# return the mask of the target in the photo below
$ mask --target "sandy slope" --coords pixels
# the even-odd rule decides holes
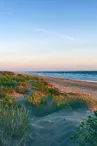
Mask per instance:
[[[38,117],[35,113],[34,108],[31,107],[30,112],[31,110],[31,131],[29,141],[27,142],[27,146],[78,146],[78,144],[74,143],[70,138],[75,132],[76,131],[76,127],[80,124],[81,121],[86,120],[89,114],[91,114],[91,112],[87,109],[81,109],[74,111],[76,110],[68,109],[64,109],[53,113],[45,116]],[[63,92],[79,92],[79,89],[81,93],[87,93],[90,92],[88,93],[94,96],[92,97],[96,97],[97,93],[97,84],[95,83],[89,83],[85,82],[68,80],[60,79],[56,79],[49,77],[42,77],[44,78],[51,83],[61,90]],[[27,97],[24,97],[26,98],[20,100],[20,102],[27,106]],[[31,90],[28,95],[30,95]],[[93,93],[95,92],[96,94]]]
[[[75,92],[87,94],[97,99],[97,84],[95,81],[94,83],[92,82],[79,81],[73,80],[64,79],[49,77],[42,77],[51,83],[56,87],[58,88],[63,92],[73,92],[77,93]]]
[[[73,142],[74,141],[69,138],[75,133],[76,129],[76,128],[80,123],[81,121],[86,120],[89,114],[92,112],[86,109],[80,109],[75,111],[71,109],[63,109],[63,110],[56,112],[53,113],[43,117],[33,117],[33,115],[32,116],[33,118],[31,120],[32,131],[30,135],[30,137],[29,146],[50,146],[78,146],[78,144]],[[96,98],[97,94],[97,83],[92,83],[77,81],[68,80],[60,79],[56,79],[49,77],[42,77],[44,78],[51,83],[61,90],[63,92],[77,92],[89,94]]]
[[[70,138],[74,133],[76,129],[76,128],[80,123],[81,121],[85,120],[90,113],[90,111],[84,110],[73,111],[69,109],[70,110],[62,110],[58,112],[56,112],[52,114],[39,118],[38,117],[33,119],[32,120],[32,132],[30,136],[30,139],[29,146],[39,146],[37,145],[44,146],[78,146],[78,144],[74,143],[73,142]]]

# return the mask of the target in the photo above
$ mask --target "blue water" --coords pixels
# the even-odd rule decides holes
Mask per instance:
[[[97,82],[97,71],[71,71],[67,72],[63,71],[57,72],[49,72],[51,71],[47,72],[33,72],[29,71],[25,73],[36,74],[43,76],[46,76],[55,77],[67,79],[80,80]]]

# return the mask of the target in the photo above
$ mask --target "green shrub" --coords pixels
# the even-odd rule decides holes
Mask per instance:
[[[88,116],[88,119],[86,121],[81,123],[80,125],[77,129],[76,133],[73,137],[73,138],[79,145],[80,146],[97,146],[97,118],[96,114],[95,115],[93,116]],[[95,114],[96,112],[97,114],[97,112],[96,110]]]

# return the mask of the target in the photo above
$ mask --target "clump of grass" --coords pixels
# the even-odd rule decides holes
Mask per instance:
[[[45,93],[46,97],[47,96],[60,95],[60,91],[56,88],[44,80],[45,79],[40,78],[36,77],[38,78],[35,77],[34,82],[32,82],[32,86],[35,90],[39,90],[40,92]]]
[[[17,105],[19,103],[17,103],[15,98],[11,97],[5,96],[5,98],[3,98],[0,102],[0,104],[5,105],[11,106],[12,105]]]
[[[0,91],[1,97],[0,95],[1,98],[5,96],[5,95],[9,95],[9,97],[12,93],[17,92],[15,93],[25,94],[29,91],[30,87],[29,86],[29,82],[31,78],[32,77],[30,77],[26,75],[16,74],[18,75],[14,74],[13,74],[9,72],[8,73],[6,72],[2,72],[2,76],[0,76]]]
[[[59,97],[61,93],[59,92],[60,91],[51,85],[47,83],[49,82],[47,82],[43,79],[34,77],[36,78],[34,78],[34,83],[32,82],[33,83],[32,87],[34,87],[34,90],[33,95],[28,98],[28,101],[31,105],[39,107],[41,104],[43,106],[47,104],[49,102],[46,102],[51,100],[48,100],[49,98],[52,99],[50,98],[51,96],[54,101],[54,97],[53,99],[54,96],[58,96],[59,94]]]
[[[30,123],[29,119],[28,114],[24,106],[13,105],[9,106],[8,104],[4,105],[5,104],[0,104],[0,146],[9,146],[13,145],[16,146],[20,146],[26,142],[28,134],[29,134]]]
[[[83,108],[81,107],[86,107],[92,109],[95,107],[97,107],[97,101],[91,97],[85,94],[71,93],[64,93],[64,98],[60,98],[60,100],[58,97],[57,101],[59,101],[56,103],[61,103],[58,105],[64,105],[62,106],[70,107],[74,109]]]
[[[20,87],[16,87],[15,89],[16,93],[19,93],[24,95],[25,93],[26,95],[29,90],[26,88]]]
[[[38,96],[32,95],[34,96],[30,96],[28,99],[28,101],[31,105],[35,106],[38,106],[44,102],[44,97]]]
[[[40,79],[35,79],[33,83],[32,84],[33,87],[38,90],[45,91],[46,91],[47,87],[46,81],[45,83],[44,80],[39,78]]]
[[[47,91],[48,95],[53,96],[57,96],[61,94],[58,89],[54,88],[48,88]]]
[[[5,98],[6,95],[4,91],[0,91],[0,99]]]

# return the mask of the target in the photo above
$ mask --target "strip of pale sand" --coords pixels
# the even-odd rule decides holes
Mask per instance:
[[[46,79],[49,83],[53,84],[55,87],[60,89],[62,93],[63,92],[68,92],[66,93],[71,92],[76,93],[85,94],[89,95],[97,99],[97,83],[95,82],[91,82],[83,81],[73,80],[58,78],[49,77],[45,76],[42,76],[42,78]]]

